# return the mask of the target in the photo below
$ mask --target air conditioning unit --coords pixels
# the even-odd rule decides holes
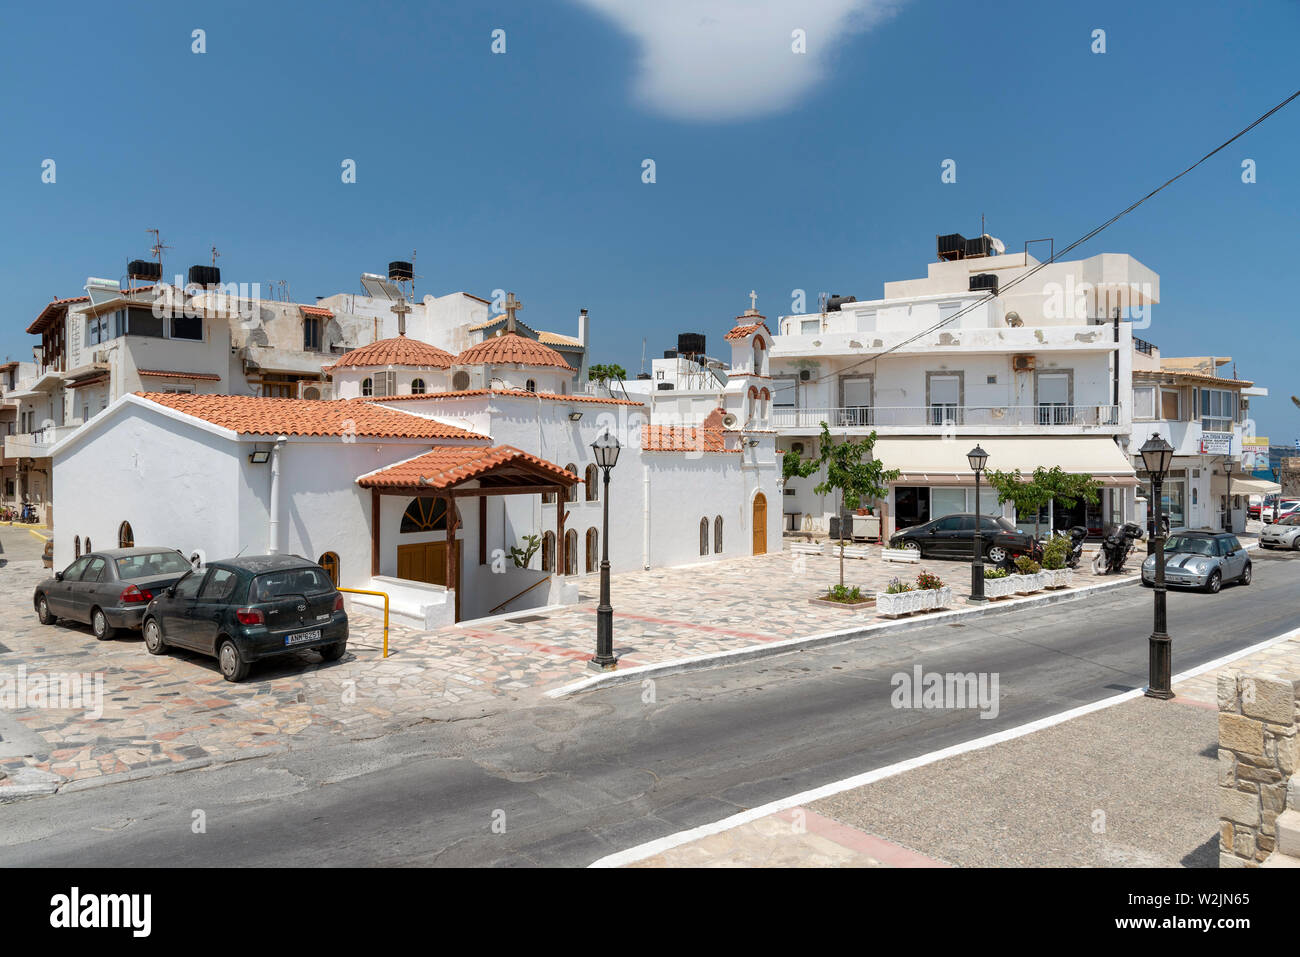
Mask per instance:
[[[92,354],[92,363],[97,364],[107,364],[109,361],[109,350],[95,350]]]
[[[1012,357],[1013,370],[1016,372],[1027,372],[1034,371],[1035,367],[1035,356],[1031,354],[1017,354]]]
[[[722,423],[725,428],[730,429],[735,428],[739,421],[738,417],[733,413],[726,413],[722,418]]]
[[[301,399],[309,399],[332,400],[334,396],[334,387],[332,382],[301,380],[298,384],[297,397]]]
[[[801,442],[795,442],[791,444],[791,451],[798,455],[804,455],[805,445]]]
[[[801,381],[805,382],[810,381],[811,377],[811,371],[806,369],[800,371],[799,377]]]

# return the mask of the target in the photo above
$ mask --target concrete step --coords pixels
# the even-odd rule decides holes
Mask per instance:
[[[1300,858],[1285,855],[1275,850],[1266,860],[1260,864],[1260,868],[1300,868]]]
[[[1282,854],[1300,858],[1300,811],[1292,810],[1285,810],[1276,820],[1277,851]]]

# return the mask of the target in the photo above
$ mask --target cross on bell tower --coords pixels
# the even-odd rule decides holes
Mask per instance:
[[[405,336],[405,315],[413,310],[404,298],[394,304],[390,309],[397,315],[398,323],[398,336]]]
[[[516,299],[514,293],[509,292],[505,304],[506,326],[506,332],[511,333],[516,333],[516,312],[522,308],[522,303]]]
[[[749,297],[751,301],[751,305],[745,314],[751,316],[758,315],[756,304],[757,296],[756,291],[751,290]]]

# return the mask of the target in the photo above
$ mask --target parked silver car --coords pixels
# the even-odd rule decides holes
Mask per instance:
[[[1261,547],[1266,549],[1279,548],[1287,548],[1300,550],[1300,514],[1293,514],[1284,517],[1277,523],[1266,525],[1261,535],[1260,542]]]
[[[1225,582],[1236,581],[1243,585],[1250,585],[1253,572],[1250,556],[1234,535],[1226,533],[1202,532],[1179,532],[1170,536],[1165,542],[1165,580],[1167,585],[1202,588],[1211,593],[1217,593]],[[1142,583],[1149,586],[1154,584],[1156,555],[1146,557],[1142,567]]]

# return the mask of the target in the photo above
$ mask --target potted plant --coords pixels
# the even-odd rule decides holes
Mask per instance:
[[[1042,569],[1038,562],[1026,554],[1016,557],[1015,564],[1019,574],[1009,576],[1016,582],[1015,589],[1016,594],[1028,594],[1042,589],[1046,583],[1041,575]]]
[[[896,617],[913,612],[919,608],[919,600],[912,585],[897,578],[893,578],[888,584],[885,591],[877,594],[876,603],[877,609],[881,615],[888,617]]]
[[[1016,582],[1005,568],[997,567],[986,567],[984,572],[985,578],[985,596],[990,599],[1005,598],[1015,593]]]
[[[859,586],[848,587],[840,584],[835,584],[830,587],[827,592],[817,598],[809,599],[810,603],[832,607],[847,608],[865,608],[876,604],[876,596],[863,594]]]
[[[1053,589],[1067,587],[1073,584],[1073,570],[1065,565],[1071,548],[1069,540],[1063,535],[1054,535],[1044,547],[1042,565],[1047,581],[1046,587]]]
[[[923,571],[917,575],[916,587],[923,603],[922,610],[931,610],[947,607],[952,601],[952,590],[950,586],[946,586],[936,574]]]

